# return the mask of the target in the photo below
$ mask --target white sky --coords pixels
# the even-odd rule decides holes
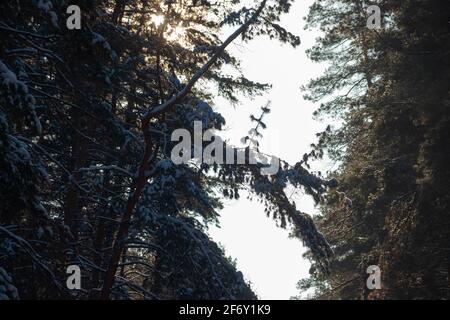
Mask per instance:
[[[261,148],[264,152],[276,155],[292,164],[300,160],[304,153],[310,151],[309,145],[317,140],[315,134],[323,130],[327,125],[312,120],[312,114],[316,106],[303,99],[300,86],[323,73],[324,66],[313,63],[306,57],[305,50],[311,47],[319,33],[303,30],[305,16],[313,0],[298,0],[294,4],[290,13],[283,18],[281,24],[295,34],[301,37],[302,44],[296,49],[267,38],[258,38],[246,44],[237,41],[229,50],[241,59],[244,75],[254,81],[273,84],[273,89],[262,97],[253,100],[245,99],[235,108],[219,97],[215,101],[217,109],[222,113],[227,122],[225,136],[233,145],[239,145],[239,141],[252,126],[249,118],[250,114],[260,115],[260,109],[268,100],[272,100],[272,112],[264,119],[268,127],[263,133],[264,137],[261,143]],[[287,299],[299,293],[295,286],[298,280],[308,276],[309,262],[301,257],[305,250],[299,240],[288,238],[288,231],[278,228],[272,219],[266,217],[263,206],[255,200],[249,201],[244,194],[240,200],[227,202],[225,207],[221,212],[221,228],[210,227],[210,236],[225,247],[226,254],[237,260],[237,267],[251,283],[254,290],[261,299]],[[293,195],[299,210],[309,213],[316,212],[311,198],[304,195],[300,191]]]

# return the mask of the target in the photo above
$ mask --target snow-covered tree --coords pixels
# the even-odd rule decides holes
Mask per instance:
[[[203,129],[221,130],[226,120],[214,110],[213,97],[220,94],[233,105],[241,94],[253,96],[264,92],[270,85],[250,81],[241,72],[238,60],[227,51],[228,45],[238,37],[248,41],[262,34],[297,47],[300,39],[277,24],[282,14],[288,14],[292,0],[263,0],[250,7],[236,1],[79,0],[69,3],[81,7],[81,30],[67,30],[66,25],[68,1],[45,0],[0,2],[0,169],[2,206],[0,210],[0,263],[12,274],[21,297],[30,298],[181,298],[256,298],[251,290],[221,249],[207,237],[205,227],[215,222],[224,197],[238,197],[241,189],[248,188],[266,204],[267,210],[282,226],[293,225],[296,235],[305,242],[320,265],[325,269],[332,251],[307,214],[299,212],[283,191],[288,184],[304,189],[318,201],[325,190],[334,185],[334,181],[326,181],[309,173],[300,162],[291,166],[284,162],[279,172],[271,176],[262,175],[260,170],[265,164],[247,165],[185,164],[176,166],[171,161],[171,132],[181,128],[193,133],[193,121],[200,121]],[[73,264],[80,265],[83,274],[82,291],[70,291],[65,287],[66,267]],[[224,42],[217,35],[226,24],[236,29]]]

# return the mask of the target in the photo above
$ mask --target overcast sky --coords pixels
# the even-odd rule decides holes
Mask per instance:
[[[273,84],[273,89],[263,96],[253,100],[244,99],[235,109],[222,99],[216,98],[216,107],[225,117],[227,123],[225,137],[235,145],[239,145],[239,141],[252,126],[249,119],[250,114],[260,115],[259,108],[269,100],[272,100],[272,111],[265,121],[268,127],[260,144],[263,152],[276,155],[292,164],[300,160],[304,153],[310,151],[309,145],[317,140],[315,134],[323,130],[327,125],[313,120],[312,114],[316,106],[302,99],[300,86],[322,73],[325,66],[313,63],[306,57],[305,50],[311,47],[319,33],[303,30],[305,16],[313,0],[303,0],[295,2],[290,14],[285,16],[281,24],[289,30],[301,37],[302,44],[296,49],[267,38],[256,39],[246,44],[238,42],[231,46],[230,50],[241,59],[244,73],[251,80]],[[239,201],[226,201],[226,206],[221,212],[221,228],[212,227],[209,232],[213,239],[225,246],[226,254],[237,260],[238,268],[251,283],[255,291],[261,299],[287,299],[299,293],[295,286],[298,280],[308,276],[309,263],[301,257],[305,250],[299,240],[288,238],[289,231],[278,228],[273,220],[266,217],[263,206],[256,201],[249,201],[244,195]],[[311,199],[300,191],[292,195],[301,211],[312,213],[316,210]]]

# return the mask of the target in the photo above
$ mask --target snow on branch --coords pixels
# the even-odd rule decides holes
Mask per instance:
[[[5,92],[11,96],[10,102],[15,101],[14,106],[24,109],[29,112],[31,117],[33,120],[37,133],[41,134],[42,130],[42,126],[40,121],[35,111],[35,99],[33,95],[29,94],[28,86],[22,81],[18,80],[16,74],[12,71],[0,60],[0,89],[7,91]]]

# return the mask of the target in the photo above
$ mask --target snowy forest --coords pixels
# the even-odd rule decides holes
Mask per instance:
[[[219,138],[227,120],[215,107],[214,98],[220,96],[232,107],[237,105],[242,97],[255,98],[269,91],[271,85],[248,78],[229,48],[237,40],[247,43],[264,36],[275,46],[300,47],[301,37],[279,23],[297,0],[1,0],[0,5],[0,300],[256,300],[258,295],[224,248],[208,235],[208,226],[219,224],[219,212],[228,201],[249,193],[251,201],[263,203],[266,214],[277,227],[286,229],[308,249],[302,258],[311,262],[310,275],[298,283],[298,299],[366,300],[425,299],[438,300],[449,299],[450,161],[450,6],[448,0],[315,0],[306,13],[306,30],[320,30],[321,34],[307,51],[309,59],[329,66],[322,75],[297,89],[316,106],[315,119],[329,124],[305,154],[299,154],[296,164],[263,152],[258,145],[271,121],[264,120],[277,105],[264,106],[255,114],[248,114],[254,127],[245,128],[250,134],[243,138],[244,149]],[[291,199],[288,189],[298,189],[313,200],[319,213],[302,212]],[[381,271],[381,288],[369,286],[367,267],[376,265]],[[370,28],[368,6],[380,7],[381,26]],[[338,166],[326,172],[314,171],[312,164],[327,158]],[[173,132],[193,137],[194,143],[180,145]],[[196,144],[198,129],[211,135]],[[174,162],[174,150],[184,161]],[[194,158],[202,148],[204,160]],[[277,160],[276,171],[266,171]],[[248,225],[248,237],[252,237],[253,227]]]

